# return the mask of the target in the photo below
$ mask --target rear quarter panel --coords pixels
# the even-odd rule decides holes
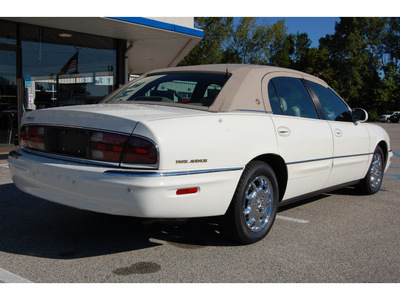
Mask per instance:
[[[159,170],[195,170],[243,167],[254,158],[265,153],[278,153],[274,126],[269,115],[265,113],[212,113],[204,115],[188,117],[164,119],[139,123],[135,129],[134,134],[146,136],[155,141],[159,149],[160,158],[159,165]]]

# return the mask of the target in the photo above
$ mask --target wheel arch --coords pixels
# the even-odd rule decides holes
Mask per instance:
[[[378,146],[382,149],[384,157],[384,162],[386,167],[388,160],[387,162],[388,158],[388,146],[386,142],[386,141],[383,140],[379,142],[377,146],[378,148]]]
[[[279,191],[279,202],[282,201],[284,195],[286,190],[288,178],[288,173],[286,164],[282,157],[276,154],[264,154],[254,158],[254,159],[250,161],[261,161],[267,163],[273,170],[276,176],[278,181]]]

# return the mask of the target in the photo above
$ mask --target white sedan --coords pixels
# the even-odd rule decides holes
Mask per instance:
[[[379,191],[385,171],[389,166],[392,155],[388,134],[379,126],[365,123],[369,115],[362,109],[352,109],[322,80],[298,71],[266,66],[236,65],[203,65],[155,70],[143,75],[110,95],[98,105],[59,107],[29,112],[22,117],[21,149],[10,153],[9,162],[12,178],[18,188],[27,193],[50,201],[81,209],[110,214],[150,218],[175,219],[225,215],[224,229],[228,235],[243,244],[253,243],[265,237],[273,224],[279,204],[353,184],[363,194],[373,194]]]

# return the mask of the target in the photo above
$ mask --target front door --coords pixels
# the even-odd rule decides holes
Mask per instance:
[[[335,186],[362,178],[365,174],[370,153],[368,153],[369,145],[369,134],[367,128],[361,123],[354,123],[351,114],[351,110],[343,100],[332,90],[309,81],[308,84],[312,89],[318,98],[332,132],[334,146],[332,171],[326,186]]]
[[[12,50],[0,50],[0,155],[9,152],[18,142],[18,134],[17,89],[16,62],[16,51]]]
[[[331,127],[334,137],[334,155],[332,171],[328,183],[329,186],[333,186],[360,179],[364,176],[368,163],[370,153],[368,153],[369,145],[369,134],[365,125],[361,123],[345,122],[330,121],[329,124]]]

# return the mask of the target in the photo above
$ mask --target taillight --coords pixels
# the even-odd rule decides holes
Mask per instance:
[[[157,151],[155,145],[151,142],[145,139],[137,137],[129,137],[116,134],[101,132],[92,132],[90,139],[90,158],[96,160],[107,161],[112,162],[134,164],[157,164]]]
[[[45,149],[44,138],[45,132],[44,127],[40,126],[31,126],[27,127],[23,127],[22,129],[21,138],[21,143],[20,141],[21,146],[37,150],[44,151]]]
[[[121,155],[123,151],[125,142],[129,137],[110,133],[100,132],[92,132],[90,138],[90,158],[96,160],[115,162],[120,163]]]
[[[110,162],[121,164],[157,164],[158,158],[157,147],[150,141],[144,138],[100,131],[86,130],[39,126],[34,125],[32,126],[24,126],[21,130],[21,146],[35,150],[46,151],[50,153],[101,161]]]
[[[157,164],[157,150],[155,145],[151,142],[145,139],[137,137],[130,137],[126,142],[121,163],[144,164]]]

